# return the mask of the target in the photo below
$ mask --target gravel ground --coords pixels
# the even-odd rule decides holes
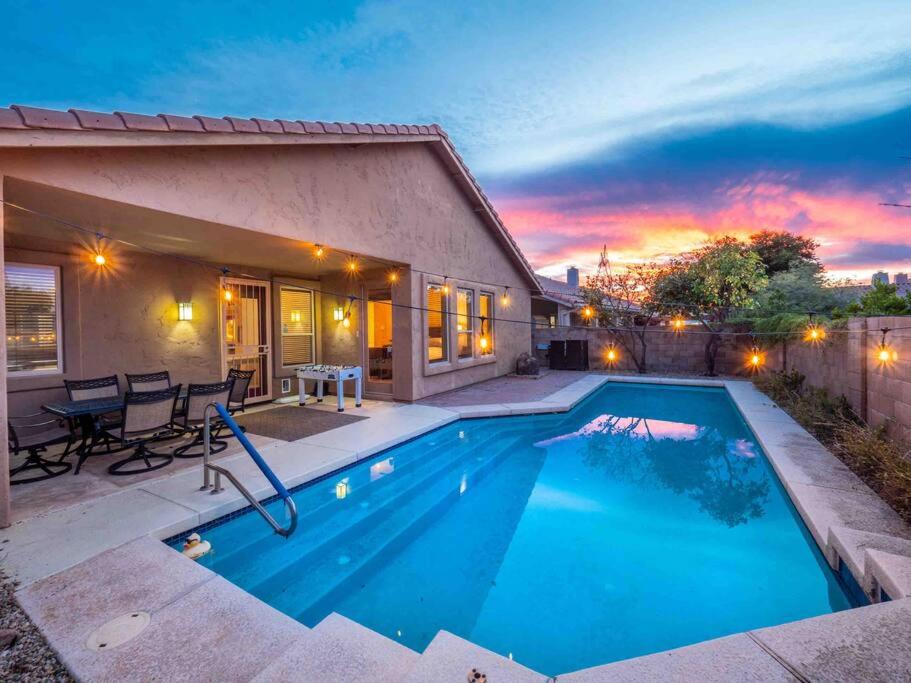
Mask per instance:
[[[69,682],[74,680],[57,658],[37,628],[32,624],[13,598],[14,583],[6,577],[0,568],[0,629],[12,629],[18,632],[18,638],[11,648],[0,650],[0,679],[3,683],[50,681]]]

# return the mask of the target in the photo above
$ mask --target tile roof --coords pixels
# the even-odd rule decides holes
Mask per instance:
[[[377,136],[419,136],[421,141],[440,142],[454,161],[462,177],[475,192],[483,205],[483,209],[514,252],[527,278],[537,286],[538,282],[530,265],[477,181],[445,132],[439,125],[372,124],[229,117],[218,118],[196,115],[190,117],[167,114],[149,115],[116,111],[112,113],[90,111],[71,108],[67,111],[47,109],[14,104],[7,108],[0,107],[0,131],[49,130],[55,131],[181,133],[231,135],[240,133],[300,136],[338,135],[345,136],[370,136],[368,142],[383,142]]]

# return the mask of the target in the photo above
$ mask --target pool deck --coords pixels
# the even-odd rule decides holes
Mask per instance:
[[[25,519],[0,532],[3,568],[21,582],[16,597],[72,673],[80,680],[287,680],[291,672],[300,680],[391,681],[463,681],[473,666],[486,673],[489,681],[544,681],[548,678],[442,630],[421,655],[336,614],[310,630],[157,541],[242,508],[245,502],[232,488],[216,495],[199,490],[200,473],[197,467],[92,500]],[[263,444],[262,455],[288,487],[304,483],[463,417],[565,412],[609,380],[724,387],[751,427],[805,523],[833,568],[843,564],[867,594],[878,596],[880,586],[894,601],[759,630],[559,676],[560,681],[592,682],[632,680],[907,680],[911,673],[911,579],[911,529],[835,457],[748,381],[681,379],[572,373],[572,378],[554,377],[554,386],[534,385],[545,380],[514,379],[530,389],[520,395],[501,392],[498,403],[463,396],[468,405],[388,405],[372,412],[370,419],[295,441]],[[118,616],[147,613],[149,625],[131,640],[97,651],[86,646],[92,632]],[[260,499],[273,494],[264,478],[244,454],[221,459]]]

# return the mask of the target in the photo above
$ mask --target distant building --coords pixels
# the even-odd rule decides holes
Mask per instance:
[[[579,270],[574,266],[572,266],[567,269],[566,278],[566,282],[569,286],[574,287],[579,287]]]
[[[878,272],[874,273],[871,280],[871,284],[875,285],[877,283],[885,284],[889,284],[889,277],[888,273],[883,271]]]
[[[896,285],[909,285],[909,278],[907,273],[896,273],[892,282]]]

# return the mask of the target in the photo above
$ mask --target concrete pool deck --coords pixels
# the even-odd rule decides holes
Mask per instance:
[[[201,473],[196,469],[26,520],[0,531],[4,569],[21,583],[17,599],[73,674],[82,680],[280,680],[301,661],[330,680],[464,680],[469,669],[477,667],[493,681],[548,680],[516,663],[442,631],[421,655],[335,614],[310,630],[157,541],[242,508],[246,502],[233,489],[214,495],[198,490]],[[460,418],[567,411],[608,381],[724,387],[755,434],[811,534],[834,569],[843,564],[867,594],[877,598],[882,588],[893,601],[723,638],[557,677],[562,681],[606,681],[663,678],[714,680],[898,680],[911,676],[911,601],[901,599],[911,595],[911,530],[876,495],[811,436],[748,381],[681,379],[579,374],[578,379],[535,401],[439,407],[424,405],[391,405],[362,421],[293,442],[266,444],[261,453],[287,486],[297,486]],[[134,639],[108,650],[93,651],[85,645],[91,633],[115,617],[142,612],[151,615],[148,627]],[[274,493],[250,460],[243,454],[221,460],[261,499]]]

